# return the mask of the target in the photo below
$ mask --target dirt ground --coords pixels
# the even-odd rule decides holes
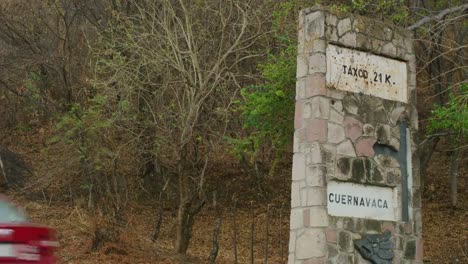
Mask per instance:
[[[94,224],[93,220],[84,209],[58,200],[51,196],[35,196],[28,194],[27,188],[19,192],[11,192],[7,194],[26,210],[34,222],[50,226],[57,230],[61,246],[59,253],[63,263],[87,264],[92,263],[180,263],[181,259],[171,254],[174,233],[175,212],[170,210],[165,211],[160,237],[156,242],[150,241],[156,222],[157,210],[150,200],[144,203],[132,204],[126,217],[127,225],[123,226],[119,244],[108,244],[97,252],[90,252],[90,248],[93,235],[91,231]],[[427,176],[426,189],[423,198],[424,263],[468,263],[468,197],[466,191],[468,173],[467,158],[463,156],[460,161],[459,182],[458,186],[459,198],[457,209],[450,207],[449,192],[449,158],[446,153],[441,151],[434,154]],[[246,188],[249,179],[234,166],[224,166],[219,173],[218,187],[230,190],[220,193],[220,206],[222,214],[222,223],[219,238],[219,254],[216,263],[234,263],[233,214],[232,196],[235,192],[239,200],[236,219],[238,233],[237,237],[238,263],[250,263],[250,234],[252,220],[250,201],[259,199],[255,190]],[[289,231],[289,173],[286,169],[281,175],[267,179],[269,197],[254,203],[254,243],[253,252],[256,263],[263,263],[265,255],[267,208],[270,203],[268,218],[268,263],[282,263],[287,261]],[[183,263],[207,263],[213,245],[212,238],[214,224],[216,220],[212,206],[206,206],[196,218],[192,241],[187,258],[182,260]],[[35,178],[48,173],[41,151],[45,139],[38,135],[26,135],[22,138],[17,136],[14,141],[4,139],[10,149],[25,156],[27,162],[34,168],[38,168]]]

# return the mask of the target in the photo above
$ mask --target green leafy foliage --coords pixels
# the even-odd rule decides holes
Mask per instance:
[[[432,116],[428,127],[428,132],[432,133],[443,130],[452,132],[457,134],[461,136],[461,138],[468,139],[468,83],[465,83],[460,86],[460,94],[452,94],[449,101],[446,105],[442,106],[437,105],[432,112]]]
[[[286,17],[295,11],[296,5],[295,1],[281,3],[278,10],[273,13],[274,20],[272,26],[275,33],[275,39],[281,48],[277,51],[270,51],[265,62],[259,64],[258,66],[261,72],[263,79],[262,83],[248,86],[241,90],[242,99],[238,101],[236,110],[239,111],[243,122],[243,129],[247,132],[247,136],[236,139],[229,139],[234,153],[240,158],[246,157],[252,162],[258,157],[259,151],[266,146],[270,146],[273,152],[274,159],[270,169],[270,174],[274,172],[276,162],[284,151],[287,144],[291,141],[294,130],[293,123],[295,94],[297,43],[294,36],[292,37],[285,31],[284,22]]]

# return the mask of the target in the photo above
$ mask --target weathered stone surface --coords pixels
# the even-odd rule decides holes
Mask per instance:
[[[296,229],[303,228],[303,209],[299,208],[295,208],[291,210],[290,219],[290,229],[292,230]]]
[[[374,160],[378,163],[377,164],[382,167],[395,168],[399,168],[400,166],[399,162],[394,157],[387,155],[381,154],[374,156]]]
[[[298,182],[292,182],[291,195],[291,208],[296,208],[301,206],[300,193],[300,183]]]
[[[312,187],[321,187],[325,186],[325,180],[326,172],[327,168],[324,166],[320,166],[314,165],[312,166],[308,166],[306,170],[306,182],[307,186]]]
[[[336,177],[341,180],[347,180],[350,176],[351,169],[352,159],[347,157],[342,157],[337,160],[337,166]]]
[[[312,50],[315,52],[320,52],[325,53],[326,51],[326,45],[327,45],[325,40],[321,39],[315,39],[313,42],[313,46]]]
[[[296,231],[292,230],[290,231],[289,242],[289,252],[293,251],[295,250],[296,236]]]
[[[397,150],[401,149],[400,148],[400,141],[396,138],[392,137],[389,142],[388,145],[394,149]]]
[[[364,124],[363,127],[363,133],[362,135],[366,137],[375,137],[376,135],[374,126],[370,124]]]
[[[351,20],[350,18],[347,18],[340,20],[337,25],[338,33],[339,36],[341,36],[345,33],[351,30]]]
[[[386,171],[386,175],[387,183],[390,184],[397,184],[401,183],[401,170],[398,168],[387,168]]]
[[[393,235],[395,232],[395,224],[392,222],[384,222],[382,225],[382,232],[388,231]],[[395,246],[395,243],[394,244]]]
[[[342,101],[345,111],[350,114],[355,115],[358,113],[359,104],[355,97],[351,95],[348,95],[344,97]]]
[[[378,126],[377,124],[376,130],[377,142],[381,144],[389,145],[391,137],[391,135],[390,126],[385,124],[379,124]]]
[[[329,120],[337,124],[342,124],[344,120],[344,119],[343,115],[336,110],[332,108],[331,110],[330,108],[330,115]]]
[[[327,228],[326,231],[326,239],[328,243],[336,244],[337,242],[337,230],[333,228]]]
[[[338,112],[338,113],[343,114],[343,106],[341,100],[332,100],[331,103],[331,107]]]
[[[335,26],[327,26],[326,30],[326,34],[327,38],[328,39],[332,41],[338,41],[338,34],[337,30]]]
[[[329,223],[328,222],[328,216],[326,207],[318,206],[314,206],[316,207],[310,207],[309,210],[309,219],[310,219],[309,223],[309,227],[327,227]]]
[[[326,24],[329,25],[336,25],[338,21],[338,20],[337,16],[333,15],[334,14],[327,13],[326,16]]]
[[[375,150],[374,152],[373,146],[376,142],[377,141],[375,138],[369,137],[362,137],[357,141],[355,145],[356,151],[357,156],[362,156],[373,157],[375,154]]]
[[[325,32],[325,20],[324,13],[322,12],[315,12],[310,14],[306,15],[305,19],[305,37],[306,41],[308,41],[323,37]]]
[[[314,74],[312,75],[311,75],[306,78],[305,89],[305,98],[309,98],[316,95],[326,95],[326,91],[325,76],[324,74]]]
[[[363,124],[361,121],[354,117],[349,115],[344,118],[343,125],[345,129],[345,134],[347,138],[351,139],[352,142],[354,142],[362,135],[363,129]]]
[[[310,119],[305,121],[305,126],[303,130],[301,130],[300,137],[301,141],[305,141],[310,142],[314,141],[325,142],[327,137],[327,122],[325,119],[313,118],[315,119]]]
[[[295,113],[294,126],[296,129],[301,128],[302,128],[303,124],[303,103],[299,101],[295,103]]]
[[[377,98],[370,97],[366,97],[366,99],[361,101],[363,103],[357,112],[357,114],[361,119],[361,120],[367,123],[375,124],[380,123],[388,123],[388,119],[386,111],[381,100]]]
[[[340,231],[338,235],[338,244],[341,251],[347,252],[351,252],[353,251],[352,238],[350,233],[346,231]]]
[[[309,57],[308,66],[309,66],[308,70],[310,74],[321,73],[325,73],[326,71],[326,58],[325,54],[321,53],[314,53]]]
[[[322,148],[320,144],[318,143],[315,143],[311,144],[308,152],[306,155],[306,157],[307,165],[311,165],[322,164],[323,162]]]
[[[405,243],[404,257],[407,259],[409,259],[414,260],[416,256],[416,241],[414,240],[410,240]]]
[[[365,163],[366,167],[366,174],[367,182],[372,183],[382,183],[384,179],[382,174],[376,164],[369,159],[367,159]]]
[[[330,260],[334,258],[334,257],[338,255],[338,247],[332,244],[328,244],[327,249],[328,247],[328,259]],[[336,242],[335,243],[336,245]]]
[[[344,139],[345,141],[345,132],[342,126],[337,124],[332,123],[328,123],[328,137],[327,135],[328,142],[332,143],[336,143],[335,144],[343,141]]]
[[[355,158],[357,159],[353,159],[352,165],[351,178],[356,182],[365,182],[366,178],[366,172],[364,163],[364,159],[360,158]]]
[[[415,260],[419,261],[423,261],[423,239],[421,238],[417,240],[416,245],[416,253]]]
[[[392,124],[397,124],[400,119],[402,119],[402,115],[406,110],[407,109],[403,106],[399,106],[394,109],[393,110],[391,114],[391,120]]]
[[[357,34],[353,32],[348,32],[339,38],[339,42],[340,42],[344,45],[351,47],[356,47],[357,45]]]
[[[302,235],[297,239],[296,246],[296,251],[295,249],[297,259],[303,260],[315,257],[324,257],[326,254],[326,239],[323,230],[319,229],[306,229]]]
[[[330,110],[329,104],[329,100],[327,98],[320,96],[316,96],[312,98],[308,104],[310,113],[309,117],[316,117],[328,119]]]
[[[336,264],[354,264],[354,256],[349,254],[341,254],[337,257],[336,262]]]
[[[290,253],[288,256],[288,264],[296,264],[295,257],[295,253]]]
[[[301,263],[304,264],[325,264],[325,258],[311,258],[309,259],[305,260]]]
[[[347,141],[344,141],[337,146],[337,154],[346,156],[355,157],[356,155],[356,153],[352,143],[350,140],[345,140]]]
[[[326,189],[324,188],[316,187],[312,187],[307,189],[307,201],[306,205],[309,206],[317,206],[326,205]]]
[[[305,166],[305,155],[301,153],[295,153],[293,156],[292,176],[293,181],[296,181],[305,179],[306,171]]]
[[[397,51],[395,45],[392,43],[390,42],[386,44],[382,47],[382,52],[387,55],[391,56],[395,56],[397,55],[396,52]]]
[[[298,78],[305,77],[308,73],[308,68],[309,68],[308,64],[309,58],[304,55],[300,54],[297,58],[297,64],[296,77]]]
[[[368,219],[365,219],[364,222],[364,229],[365,227],[367,231],[376,233],[380,233],[380,232],[382,228],[382,222],[380,221]]]

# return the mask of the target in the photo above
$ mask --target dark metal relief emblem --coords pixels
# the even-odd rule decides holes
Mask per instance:
[[[365,235],[362,239],[354,240],[354,245],[356,249],[361,255],[365,259],[369,261],[374,264],[390,264],[393,257],[393,244],[390,240],[391,234],[388,230],[383,235],[379,234],[375,234]]]

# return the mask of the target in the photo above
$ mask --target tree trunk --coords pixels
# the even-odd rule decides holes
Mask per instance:
[[[178,254],[185,255],[188,248],[191,236],[191,232],[193,225],[194,221],[194,217],[190,213],[190,203],[185,201],[181,201],[178,211],[177,228],[176,235],[175,248],[175,252]]]
[[[451,159],[451,203],[453,207],[456,207],[457,203],[457,183],[458,169],[458,165],[459,149],[457,149],[453,151]]]

